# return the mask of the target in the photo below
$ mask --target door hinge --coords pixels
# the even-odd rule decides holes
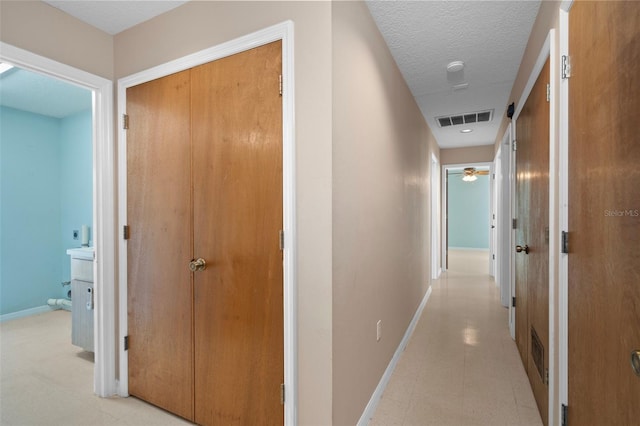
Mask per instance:
[[[571,63],[570,56],[566,55],[562,55],[562,63],[561,67],[562,71],[562,76],[561,74],[562,79],[567,79],[571,77]]]
[[[549,383],[549,370],[547,367],[545,370],[545,376],[544,383],[547,387]]]
[[[128,336],[124,336],[124,349],[126,352],[129,348],[129,336],[127,335]]]
[[[517,229],[517,220],[518,219],[514,218],[512,220],[512,229]]]
[[[550,84],[548,83],[547,82],[546,89],[546,98],[547,102],[550,102],[551,92],[550,88]]]
[[[286,404],[285,403],[285,385],[283,382],[280,387],[280,400],[282,405]]]
[[[128,240],[130,237],[130,229],[128,225],[124,225],[123,228],[123,238],[124,240]]]
[[[495,254],[492,254],[492,259],[495,260]]]
[[[123,114],[123,129],[127,130],[128,128],[129,130],[129,118],[128,114]]]
[[[512,297],[512,307],[514,307],[515,309],[516,305],[516,297],[514,297],[516,296]]]
[[[517,140],[513,140],[512,145],[512,149],[513,151],[517,151]]]
[[[284,236],[284,232],[285,231],[281,230],[279,232],[279,248],[280,250],[284,250],[285,241]]]
[[[279,95],[282,96],[283,94],[283,79],[282,75],[279,75]]]
[[[564,404],[562,404],[561,407],[561,426],[568,426],[568,405]]]
[[[561,238],[561,253],[566,254],[570,253],[569,252],[569,233],[566,231],[562,231]]]

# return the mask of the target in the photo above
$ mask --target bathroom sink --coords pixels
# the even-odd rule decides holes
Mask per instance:
[[[79,248],[72,248],[67,250],[66,253],[71,256],[71,258],[77,259],[92,260],[94,259],[94,247],[83,247]]]

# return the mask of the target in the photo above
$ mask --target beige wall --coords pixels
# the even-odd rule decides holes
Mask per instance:
[[[429,185],[431,152],[438,152],[435,141],[365,4],[360,2],[334,2],[332,11],[333,61],[333,424],[343,426],[357,423],[404,334],[429,284]],[[376,342],[376,323],[382,319],[382,340]]]
[[[479,162],[493,162],[494,158],[494,145],[485,145],[483,146],[460,148],[441,149],[440,154],[440,161],[442,165],[453,164],[478,163]]]
[[[331,2],[231,2],[191,2],[115,36],[116,78],[123,77],[290,19],[295,25],[295,84],[297,203],[298,287],[299,425],[331,425],[331,324],[332,300],[331,277],[331,151]]]
[[[1,0],[0,5],[0,41],[108,79],[113,78],[113,37],[70,16],[49,5],[39,1],[11,1]]]

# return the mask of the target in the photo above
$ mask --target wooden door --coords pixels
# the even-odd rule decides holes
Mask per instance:
[[[128,145],[128,275],[129,393],[202,425],[276,425],[285,422],[280,388],[284,380],[283,261],[279,243],[283,223],[282,140],[282,100],[279,89],[281,69],[281,45],[279,41],[141,85],[127,90],[127,110],[129,116]],[[196,258],[204,258],[207,268],[192,273],[188,265]]]
[[[640,83],[637,76],[640,65],[640,5],[636,2],[574,2],[569,14],[569,48],[571,59],[571,76],[569,80],[569,194],[568,381],[568,417],[571,425],[637,425],[640,418],[640,377],[633,373],[630,360],[632,350],[640,350],[640,119]]]
[[[529,242],[529,206],[531,181],[526,177],[530,176],[531,144],[521,143],[519,137],[521,132],[525,133],[527,118],[527,105],[522,110],[522,122],[518,116],[516,134],[518,138],[516,155],[516,218],[515,241],[518,246],[523,247],[527,246]],[[528,371],[528,358],[530,337],[528,331],[529,327],[528,310],[528,284],[527,279],[528,257],[526,252],[519,251],[514,257],[515,265],[515,340],[524,368]]]
[[[516,339],[543,422],[547,425],[548,409],[548,387],[547,379],[549,360],[548,352],[549,346],[549,293],[549,117],[550,111],[547,99],[547,86],[549,81],[550,61],[547,59],[516,122],[517,152],[517,192],[518,212],[516,236],[517,243],[524,248],[516,257]]]
[[[127,92],[127,113],[129,117],[127,136],[127,213],[130,236],[127,253],[128,277],[129,393],[188,419],[193,419],[193,392],[192,277],[187,265],[192,256],[192,230],[190,112],[190,70],[167,77],[129,88]]]
[[[281,402],[281,386],[284,377],[283,342],[283,264],[278,235],[282,227],[282,104],[279,92],[279,77],[281,73],[281,42],[274,43],[195,68],[192,74],[194,198],[194,255],[207,260],[207,269],[195,273],[195,366],[196,422],[203,424],[228,425],[283,425],[283,406]]]

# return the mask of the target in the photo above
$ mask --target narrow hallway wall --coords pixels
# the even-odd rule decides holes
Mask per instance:
[[[404,334],[429,285],[430,267],[430,181],[431,153],[440,154],[435,141],[365,4],[358,2],[334,2],[332,12],[333,54],[333,343],[333,425],[353,425],[357,423]],[[376,341],[376,324],[381,321],[381,339]]]

